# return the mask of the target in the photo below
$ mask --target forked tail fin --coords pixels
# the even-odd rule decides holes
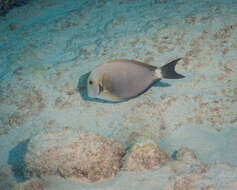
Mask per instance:
[[[168,63],[160,68],[161,72],[162,78],[171,79],[178,79],[186,77],[182,75],[177,73],[175,70],[175,67],[178,62],[181,58],[180,58],[173,60],[174,61]]]

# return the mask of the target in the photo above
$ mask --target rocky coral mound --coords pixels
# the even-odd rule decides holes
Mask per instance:
[[[150,140],[140,140],[140,142],[135,143],[126,155],[124,159],[124,163],[123,168],[127,171],[135,172],[139,172],[146,171],[161,167],[163,165],[170,159],[166,153],[162,152],[157,144]]]
[[[98,135],[92,135],[69,131],[64,131],[60,132],[40,133],[31,139],[28,146],[28,151],[25,156],[26,169],[25,173],[26,177],[49,175],[57,175],[69,179],[80,180],[91,183],[101,181],[108,178],[114,177],[119,171],[121,167],[121,162],[122,158],[125,153],[125,149],[124,146],[114,140],[106,139]]]

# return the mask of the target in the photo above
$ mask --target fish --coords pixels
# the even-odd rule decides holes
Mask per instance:
[[[178,58],[160,67],[154,66],[149,64],[134,60],[123,59],[110,61],[102,64],[96,67],[90,74],[87,81],[87,89],[88,97],[92,98],[101,99],[107,101],[119,101],[128,100],[137,97],[145,92],[154,85],[154,84],[163,79],[180,79],[185,77],[175,71],[175,67],[178,62],[182,58]]]

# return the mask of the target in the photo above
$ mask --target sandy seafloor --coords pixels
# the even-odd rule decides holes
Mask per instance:
[[[184,183],[183,189],[237,189],[237,5],[237,0],[172,0],[162,3],[152,0],[75,1],[71,0],[36,0],[24,6],[13,9],[5,16],[0,18],[0,162],[1,170],[0,178],[1,190],[10,189],[16,184],[21,182],[21,171],[17,172],[12,170],[21,167],[26,149],[23,142],[42,131],[79,130],[109,138],[115,139],[126,146],[131,138],[142,137],[150,139],[159,144],[162,150],[171,156],[174,152],[183,147],[188,147],[196,154],[202,163],[208,166],[207,179],[192,178],[193,166],[187,167],[176,173],[169,172],[167,165],[155,170],[135,174],[122,171],[114,178],[98,184],[90,184],[76,183],[61,178],[47,177],[49,185],[45,189],[69,189],[73,190],[86,189],[123,190],[178,189],[177,185],[172,185],[184,176],[191,175]],[[98,65],[107,61],[122,58],[139,60],[153,65],[160,66],[178,57],[183,58],[177,66],[177,71],[185,75],[185,79],[177,80],[162,80],[170,86],[158,84],[139,97],[118,104],[104,103],[83,98],[78,91],[78,82],[80,77],[92,70]]]

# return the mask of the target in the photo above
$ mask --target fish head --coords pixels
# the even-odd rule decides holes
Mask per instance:
[[[94,72],[93,72],[89,75],[87,83],[87,88],[88,96],[92,98],[99,98],[101,94],[101,93],[103,90],[103,85],[102,85],[100,77],[99,78],[98,73]]]

